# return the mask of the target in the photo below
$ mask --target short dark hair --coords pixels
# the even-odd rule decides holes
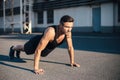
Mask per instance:
[[[62,24],[65,22],[74,22],[74,20],[71,16],[67,15],[63,15],[65,16],[61,17],[60,22]]]

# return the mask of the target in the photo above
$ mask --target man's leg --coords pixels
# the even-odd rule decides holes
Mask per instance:
[[[24,51],[24,45],[17,45],[15,46],[11,46],[10,49],[9,55],[10,59],[14,59],[15,56],[14,55],[16,50],[16,57],[19,58],[20,58],[20,51]]]
[[[18,51],[24,51],[24,45],[15,45],[17,46],[13,46],[13,50]]]
[[[13,46],[10,47],[9,55],[10,59],[14,59],[14,55],[15,51],[13,50]]]
[[[16,51],[16,57],[20,59],[20,51]]]

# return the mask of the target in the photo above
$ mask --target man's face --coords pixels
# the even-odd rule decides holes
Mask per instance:
[[[71,32],[71,31],[73,27],[73,22],[64,22],[63,27],[63,32],[66,33]]]

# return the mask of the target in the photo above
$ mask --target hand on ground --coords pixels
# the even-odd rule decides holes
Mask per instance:
[[[36,69],[38,70],[34,70],[35,74],[44,74],[45,71],[42,69]]]
[[[70,65],[72,66],[70,67],[80,67],[80,65],[76,63],[74,63]]]

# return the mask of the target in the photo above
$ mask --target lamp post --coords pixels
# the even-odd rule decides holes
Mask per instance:
[[[6,19],[5,15],[5,11],[6,13],[5,8],[5,4],[6,0],[3,0],[3,20],[4,32],[6,32],[6,23],[5,20],[6,22],[5,17]]]

